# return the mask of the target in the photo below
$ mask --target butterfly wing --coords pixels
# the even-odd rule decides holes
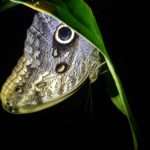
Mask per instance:
[[[21,57],[16,66],[2,88],[1,95],[2,102],[3,106],[8,112],[15,113],[29,113],[38,111],[52,106],[64,100],[70,96],[77,91],[82,84],[88,77],[89,77],[93,83],[97,78],[100,65],[100,59],[99,54],[96,50],[84,37],[80,35],[71,28],[59,20],[51,16],[41,13],[37,13],[35,16],[32,24],[27,31],[27,37],[25,41],[24,50],[23,56]]]

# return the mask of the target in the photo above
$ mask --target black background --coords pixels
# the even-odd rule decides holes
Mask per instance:
[[[71,143],[78,148],[81,146],[91,146],[91,150],[96,148],[104,150],[108,149],[123,150],[132,150],[132,140],[127,120],[113,105],[110,100],[104,89],[103,76],[102,76],[90,87],[87,81],[75,95],[58,105],[46,110],[37,113],[26,115],[12,115],[6,112],[0,106],[0,126],[1,134],[3,130],[7,137],[17,136],[17,140],[18,140],[25,136],[29,136],[27,140],[30,143],[36,136],[38,138],[37,143],[41,138],[49,140],[50,146],[55,141],[59,141],[58,143],[63,140],[66,147]],[[141,148],[144,150],[142,137],[143,133],[144,123],[142,113],[142,101],[139,88],[141,84],[139,80],[140,77],[138,67],[136,62],[139,61],[138,56],[133,60],[134,51],[128,48],[126,41],[121,41],[122,45],[112,49],[112,0],[99,1],[99,3],[95,0],[89,0],[89,3],[93,10],[104,37],[105,44],[111,56],[122,81],[129,101],[138,125],[139,125],[141,141],[140,140]],[[34,11],[28,8],[18,6],[0,14],[0,52],[0,87],[2,85],[12,70],[23,51],[24,41],[26,37],[26,31],[33,19]],[[119,21],[116,32],[120,30],[123,35],[123,30]],[[90,89],[92,89],[92,102],[87,95]],[[117,37],[116,45],[120,45],[120,37]]]

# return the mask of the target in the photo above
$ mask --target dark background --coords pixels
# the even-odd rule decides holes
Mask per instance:
[[[78,148],[82,146],[87,146],[92,149],[100,149],[104,150],[108,149],[123,150],[132,150],[132,138],[126,118],[114,107],[104,89],[105,85],[103,80],[103,76],[100,76],[96,83],[94,83],[91,87],[87,81],[77,93],[65,101],[49,109],[37,113],[26,115],[12,115],[6,112],[0,107],[0,126],[1,134],[4,130],[6,137],[17,136],[18,141],[23,136],[29,136],[29,139],[36,136],[39,142],[41,138],[50,140],[49,144],[53,143],[50,139],[61,141],[64,140],[65,147],[68,147],[68,143],[71,143]],[[134,52],[129,49],[127,45],[129,43],[117,36],[116,47],[112,49],[112,0],[99,1],[99,3],[95,0],[89,0],[89,3],[93,10],[104,37],[105,44],[110,53],[111,56],[122,81],[129,101],[139,127],[140,141],[140,146],[142,150],[144,150],[143,138],[144,120],[143,122],[142,109],[143,103],[139,88],[141,84],[139,80],[140,76],[137,63],[139,60],[137,54],[133,61]],[[28,8],[18,6],[0,14],[0,52],[1,50],[0,59],[0,87],[2,85],[10,73],[23,51],[24,41],[26,37],[26,31],[33,19],[34,11]],[[123,34],[124,32],[120,22],[116,26],[118,31]],[[92,100],[86,95],[92,88]],[[30,143],[33,140],[26,140]]]

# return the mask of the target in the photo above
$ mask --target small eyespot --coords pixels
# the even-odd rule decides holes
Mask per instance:
[[[67,71],[68,67],[69,66],[65,63],[59,63],[61,64],[57,64],[56,68],[56,72],[59,73],[63,73]]]
[[[17,86],[15,89],[15,92],[20,93],[24,92],[23,91],[23,90],[21,86]]]
[[[75,36],[75,32],[70,28],[66,25],[60,25],[57,29],[55,33],[55,39],[58,43],[63,44],[70,44],[68,43],[72,42],[72,40],[73,40]]]

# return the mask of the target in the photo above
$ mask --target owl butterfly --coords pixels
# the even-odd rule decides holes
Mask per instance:
[[[24,46],[24,52],[11,74],[7,80],[4,84],[1,91],[1,96],[2,104],[5,110],[12,113],[30,113],[34,112],[39,111],[52,106],[64,100],[76,92],[84,81],[89,78],[91,82],[94,82],[97,78],[100,66],[101,66],[101,60],[98,52],[94,46],[89,42],[81,35],[65,24],[58,19],[48,15],[41,13],[37,13],[34,17],[32,24],[27,31],[27,35]]]

